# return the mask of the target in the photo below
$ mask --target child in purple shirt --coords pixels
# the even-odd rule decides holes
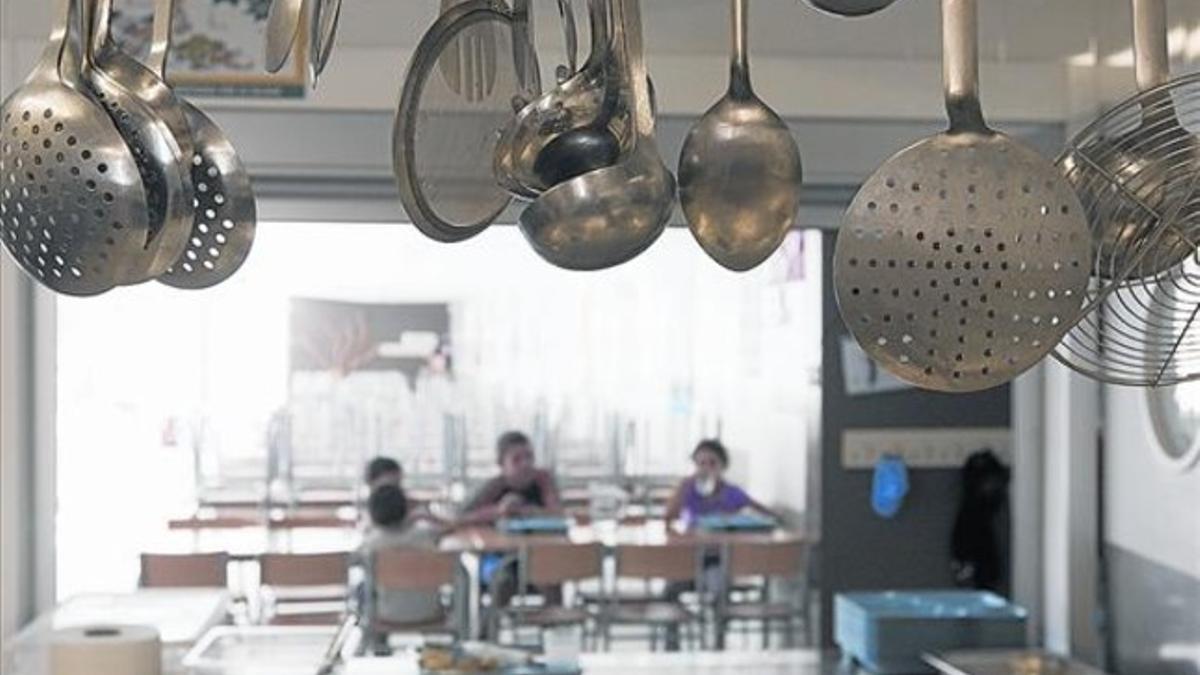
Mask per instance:
[[[753,499],[739,486],[725,481],[723,477],[729,465],[728,451],[719,440],[710,439],[701,441],[693,451],[692,458],[695,468],[694,475],[681,482],[668,504],[666,516],[669,523],[681,519],[690,527],[701,517],[710,515],[735,514],[749,509],[776,520],[777,516],[773,511]]]

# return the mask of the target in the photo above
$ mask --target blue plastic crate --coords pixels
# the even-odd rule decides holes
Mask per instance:
[[[874,673],[885,675],[902,675],[934,672],[922,660],[923,653],[960,649],[1025,647],[1027,611],[992,593],[972,591],[944,590],[940,591],[898,591],[838,594],[835,598],[834,637],[846,658],[851,659]]]

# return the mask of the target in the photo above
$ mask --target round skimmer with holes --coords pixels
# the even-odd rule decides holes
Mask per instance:
[[[256,227],[256,209],[255,196],[247,173],[231,143],[218,126],[200,110],[185,103],[197,150],[191,162],[191,174],[196,196],[194,220],[188,243],[183,253],[158,281],[177,288],[198,289],[211,287],[232,276],[248,257],[253,244]]]
[[[897,376],[925,388],[948,391],[972,391],[999,385],[1035,364],[1048,353],[1077,318],[1088,275],[1087,229],[1076,195],[1039,154],[1001,134],[945,134],[920,142],[896,155],[866,182],[851,204],[839,234],[834,264],[837,298],[848,327],[868,353]]]
[[[0,106],[0,241],[25,272],[52,290],[70,295],[94,295],[110,289],[121,281],[147,237],[146,197],[134,158],[102,109],[86,93],[79,76],[81,24],[87,20],[74,0],[56,0],[55,24],[43,57],[27,81]]]

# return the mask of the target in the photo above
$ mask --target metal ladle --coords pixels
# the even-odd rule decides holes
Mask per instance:
[[[553,185],[586,172],[612,165],[620,157],[621,142],[610,128],[616,100],[610,80],[611,62],[609,20],[609,0],[588,0],[591,31],[591,53],[583,66],[576,74],[523,108],[505,129],[497,145],[495,172],[500,185],[517,196],[533,199]]]
[[[731,0],[733,47],[729,91],[689,131],[682,150],[678,174],[682,208],[694,236],[706,252],[720,264],[734,271],[746,271],[764,262],[779,246],[794,222],[800,202],[802,185],[802,168],[799,150],[785,122],[755,95],[751,86],[747,49],[747,0]]]
[[[1195,251],[1200,237],[1200,206],[1194,203],[1191,178],[1200,166],[1200,138],[1180,125],[1170,87],[1166,8],[1164,0],[1133,0],[1133,38],[1140,118],[1133,125],[1117,124],[1112,116],[1105,116],[1079,134],[1059,163],[1060,169],[1076,188],[1088,209],[1096,250],[1094,275],[1103,279],[1138,279],[1151,277],[1174,267]]]
[[[644,58],[639,0],[616,0],[613,43],[623,100],[629,101],[633,131],[632,147],[616,165],[587,173],[559,184],[546,191],[523,212],[520,218],[520,228],[536,252],[551,263],[567,269],[592,270],[610,267],[628,261],[646,249],[661,235],[673,211],[676,188],[675,180],[659,155],[654,137],[654,119]]]

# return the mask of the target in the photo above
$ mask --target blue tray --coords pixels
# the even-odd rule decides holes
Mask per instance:
[[[772,531],[777,528],[777,524],[774,520],[762,516],[747,514],[722,514],[702,516],[698,518],[697,525],[701,530],[712,531],[742,531],[757,532]]]
[[[502,520],[498,523],[497,528],[504,533],[513,534],[564,534],[569,531],[570,523],[566,518],[558,517],[531,517]]]
[[[965,649],[1018,648],[1026,644],[1026,610],[992,593],[975,591],[939,590],[935,591],[856,593],[838,594],[835,598],[834,640],[841,648],[846,658],[864,666],[873,673],[892,675],[933,672],[921,657],[926,653]]]

